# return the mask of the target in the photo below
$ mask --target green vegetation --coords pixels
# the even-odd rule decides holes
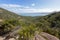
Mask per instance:
[[[19,39],[20,40],[31,40],[29,39],[33,38],[33,36],[34,36],[36,31],[40,32],[38,33],[42,32],[46,32],[55,36],[59,38],[60,38],[60,12],[55,12],[45,16],[32,17],[28,16],[30,17],[26,16],[21,16],[14,13],[1,8],[0,7],[1,12],[0,13],[0,20],[3,20],[1,21],[0,22],[0,34],[4,35],[5,34],[9,33],[13,28],[14,30],[14,27],[21,26],[21,28],[18,32],[20,36]]]

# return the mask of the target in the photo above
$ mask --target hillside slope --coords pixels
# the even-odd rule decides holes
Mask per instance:
[[[0,19],[18,19],[19,16],[20,18],[20,16],[14,13],[9,11],[2,8],[0,8]]]
[[[14,13],[2,8],[0,8],[0,33],[1,31],[0,35],[3,34],[5,34],[8,30],[8,32],[11,31],[11,27],[14,28],[12,27],[21,26],[25,26],[26,24],[26,26],[30,24],[31,23],[30,18],[33,18],[31,17],[27,17],[19,15],[15,13]]]
[[[14,20],[18,20],[24,22],[32,22],[29,20],[33,20],[32,19],[32,17],[28,16],[29,17],[19,15],[15,13],[14,13],[2,8],[0,8],[0,19],[7,20],[12,20],[10,19]],[[31,19],[30,19],[30,18],[31,18]]]
[[[35,20],[36,27],[37,27],[41,29],[43,29],[43,31],[56,36],[60,38],[60,12],[55,12],[48,15],[44,16],[41,16],[35,17],[34,22]]]

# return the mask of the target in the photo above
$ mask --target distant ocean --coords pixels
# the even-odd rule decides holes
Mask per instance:
[[[48,14],[46,13],[20,13],[20,15],[25,16],[44,16]]]

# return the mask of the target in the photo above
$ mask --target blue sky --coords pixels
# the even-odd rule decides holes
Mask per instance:
[[[1,7],[14,12],[17,13],[36,13],[47,12],[60,11],[60,0],[0,0],[0,7]]]

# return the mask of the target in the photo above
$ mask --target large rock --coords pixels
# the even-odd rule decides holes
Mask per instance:
[[[1,37],[0,36],[0,40],[3,40],[5,38]]]
[[[60,39],[56,37],[47,33],[43,32],[42,31],[41,35],[46,38],[48,39],[46,40],[58,40]]]
[[[16,40],[14,38],[10,38],[9,40]]]

